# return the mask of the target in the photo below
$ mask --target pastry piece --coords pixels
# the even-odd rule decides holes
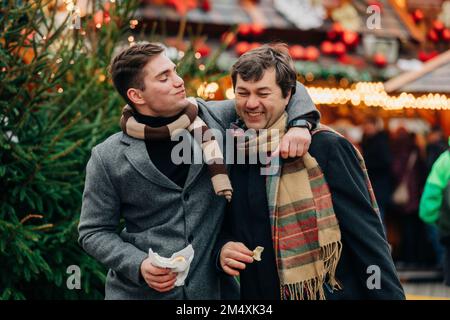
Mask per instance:
[[[174,257],[173,262],[185,262],[186,260],[184,256],[179,256],[175,258]]]
[[[261,261],[261,253],[263,252],[264,248],[265,247],[257,246],[253,251],[253,259],[257,261]]]

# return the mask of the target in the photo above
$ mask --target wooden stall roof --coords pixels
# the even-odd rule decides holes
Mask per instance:
[[[247,24],[255,22],[249,14],[244,9],[239,0],[211,0],[211,10],[206,12],[198,8],[187,12],[187,21],[195,23],[224,25],[229,26],[236,24]],[[261,0],[258,6],[260,13],[260,17],[265,21],[260,21],[266,28],[281,29],[292,29],[296,27],[283,17],[273,6],[271,0]],[[163,17],[168,20],[178,21],[181,18],[174,8],[163,6],[147,5],[139,10],[138,15],[148,19],[160,19]]]
[[[290,30],[296,30],[296,26],[287,19],[274,8],[272,0],[260,0],[259,4],[255,5],[256,10],[245,10],[245,8],[239,0],[210,0],[211,4],[211,10],[206,12],[198,8],[187,12],[187,21],[189,22],[210,25],[217,25],[230,26],[236,24],[260,23],[267,29]],[[352,3],[358,12],[361,24],[360,33],[365,34],[373,34],[380,36],[394,37],[404,41],[412,40],[423,41],[424,37],[418,30],[407,13],[397,6],[393,0],[379,0],[383,7],[381,15],[381,29],[370,30],[366,27],[368,0],[354,0]],[[147,5],[138,10],[138,15],[146,19],[155,20],[166,19],[170,21],[180,21],[180,16],[174,8],[165,6],[151,5]],[[329,28],[330,22],[328,19],[317,31],[326,32]],[[252,12],[253,16],[248,13]]]
[[[420,70],[407,72],[389,80],[384,83],[385,90],[389,93],[391,92],[432,93],[450,93],[450,49],[431,60],[425,63]]]

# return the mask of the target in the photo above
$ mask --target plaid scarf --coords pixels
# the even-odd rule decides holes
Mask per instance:
[[[278,169],[275,174],[268,175],[266,181],[266,190],[269,208],[272,236],[280,285],[281,300],[325,299],[323,285],[325,284],[333,290],[340,289],[335,274],[342,250],[341,235],[339,225],[333,207],[331,194],[323,173],[315,159],[307,152],[303,157],[278,165]],[[255,152],[256,148],[249,148],[256,145],[260,151],[269,153],[275,150],[286,131],[287,115],[283,114],[264,134],[264,140],[261,134],[254,139],[260,141],[247,141],[237,145],[238,150],[243,148],[249,153]],[[375,198],[367,173],[363,159],[359,151],[355,148],[360,165],[364,173],[374,209],[378,214],[378,209]],[[319,126],[312,134],[322,131],[335,131],[323,125]]]
[[[120,121],[120,125],[123,132],[128,135],[135,138],[148,141],[155,140],[165,140],[175,136],[182,130],[187,129],[202,148],[204,158],[208,168],[215,193],[224,197],[230,202],[233,190],[224,164],[223,155],[217,142],[214,136],[204,134],[209,129],[205,123],[198,116],[198,107],[195,99],[189,99],[190,103],[182,114],[175,120],[167,125],[159,127],[151,127],[136,121],[133,115],[135,111],[127,104],[123,109]]]

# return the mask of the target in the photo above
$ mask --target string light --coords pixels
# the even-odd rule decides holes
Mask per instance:
[[[233,88],[228,88],[225,93],[225,95],[227,98],[228,99],[234,99],[235,97],[234,91]]]
[[[58,88],[57,92],[58,90],[58,93],[63,93],[64,89],[63,91],[63,88]]]
[[[130,20],[130,27],[131,29],[135,29],[139,22],[137,21],[139,20],[135,20],[134,18],[134,20]]]
[[[202,58],[201,57],[201,54],[198,52],[195,53],[195,58],[198,59]]]
[[[206,70],[205,69],[205,65],[204,64],[200,64],[199,66],[199,70],[202,71]]]
[[[314,76],[313,73],[309,72],[305,75],[306,80],[310,82],[314,80]]]
[[[215,98],[215,94],[219,88],[219,85],[215,82],[207,83],[205,82],[201,84],[197,90],[197,95],[202,98],[205,99],[213,99]]]
[[[98,81],[99,80],[100,82],[104,82],[106,78],[107,77],[103,74],[99,75]]]
[[[391,96],[385,91],[382,83],[359,82],[352,89],[334,88],[306,87],[314,103],[325,105],[344,105],[350,103],[354,106],[359,106],[364,105],[370,107],[380,107],[386,110],[400,110],[406,108],[440,110],[450,110],[450,99],[445,95],[429,93],[416,98],[413,94],[404,92],[397,96]]]
[[[129,36],[128,39],[129,42],[134,42],[134,37],[133,36]]]

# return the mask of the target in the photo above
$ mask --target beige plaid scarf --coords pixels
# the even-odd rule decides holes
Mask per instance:
[[[203,152],[203,156],[208,168],[215,193],[224,197],[229,201],[231,201],[233,191],[224,162],[223,155],[218,144],[213,135],[204,134],[209,129],[202,119],[197,116],[198,112],[198,107],[195,99],[189,99],[190,102],[183,113],[173,122],[161,127],[151,127],[136,121],[133,115],[135,111],[127,104],[123,109],[120,124],[122,131],[126,134],[132,137],[143,140],[166,140],[179,134],[180,130],[187,129],[201,147]],[[201,132],[194,133],[198,130]]]

